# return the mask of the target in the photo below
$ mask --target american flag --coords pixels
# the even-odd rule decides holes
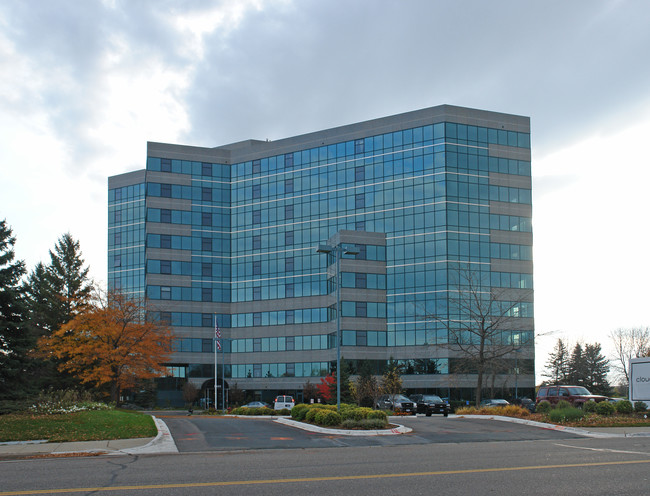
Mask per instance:
[[[220,351],[221,349],[221,344],[220,340],[221,336],[221,332],[216,321],[216,317],[215,320],[215,333],[217,349]]]

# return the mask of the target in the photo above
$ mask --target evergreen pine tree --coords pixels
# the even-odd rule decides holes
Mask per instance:
[[[93,285],[88,276],[89,268],[84,266],[79,243],[67,232],[58,239],[53,251],[49,250],[50,264],[46,266],[42,263],[37,264],[29,276],[24,287],[28,312],[27,323],[30,334],[35,339],[50,335],[74,318],[89,302]],[[79,386],[78,382],[68,373],[58,371],[58,361],[51,359],[33,359],[30,369],[39,373],[28,374],[29,381],[38,389],[49,387],[56,389],[64,389]]]
[[[52,316],[56,318],[59,326],[68,322],[77,314],[78,310],[82,308],[88,303],[92,290],[92,282],[88,276],[89,268],[84,266],[84,261],[81,254],[79,242],[73,239],[71,234],[67,233],[60,237],[53,251],[49,250],[51,262],[47,270],[50,289],[56,297],[53,301]]]
[[[33,343],[23,325],[25,311],[24,302],[20,280],[25,272],[24,261],[15,261],[15,254],[14,250],[15,240],[12,229],[8,226],[6,220],[1,220],[0,225],[0,400],[18,399],[27,393],[25,385],[25,371],[27,364],[27,354]]]
[[[584,350],[585,378],[585,386],[594,394],[609,395],[611,391],[611,387],[607,379],[607,375],[609,371],[609,362],[607,358],[602,355],[601,346],[599,343],[586,345]]]
[[[568,382],[569,364],[569,354],[567,346],[562,339],[559,339],[552,353],[550,353],[546,366],[547,370],[543,375],[550,378],[549,382],[552,384],[565,384]]]
[[[586,365],[583,347],[580,343],[577,343],[572,351],[569,363],[569,371],[570,369],[568,380],[571,384],[587,387],[589,386],[586,375],[587,375]]]

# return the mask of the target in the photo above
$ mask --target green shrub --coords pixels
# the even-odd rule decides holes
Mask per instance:
[[[361,428],[370,430],[374,430],[385,429],[388,424],[387,418],[384,420],[376,418],[370,418],[359,421]]]
[[[628,414],[632,413],[634,408],[631,402],[627,400],[620,400],[622,401],[618,401],[615,405],[616,412],[620,414]]]
[[[388,423],[388,416],[386,412],[379,410],[371,410],[368,414],[366,419],[369,420],[380,420],[384,425]]]
[[[315,413],[313,417],[313,422],[318,425],[324,425],[325,420],[324,420],[327,414],[331,411],[327,409],[323,409],[317,408],[319,409],[314,409],[312,410],[316,412]]]
[[[556,409],[561,409],[561,410],[565,409],[570,408],[572,407],[571,403],[565,400],[560,400],[555,406]]]
[[[608,416],[612,415],[615,411],[615,408],[613,404],[607,401],[602,401],[598,403],[597,404],[596,409],[596,413],[603,416]]]
[[[634,411],[638,413],[641,413],[647,411],[647,407],[648,408],[646,403],[639,401],[634,403]]]
[[[357,421],[362,420],[368,418],[368,415],[373,412],[373,409],[365,407],[355,407],[351,408],[341,409],[341,415],[344,420],[349,419],[355,420]]]
[[[348,419],[343,421],[341,425],[341,428],[349,430],[361,429],[368,430],[379,430],[387,428],[387,420],[385,421],[376,418],[374,419],[369,418],[356,421],[352,419]]]
[[[309,409],[309,405],[303,403],[295,405],[291,411],[291,417],[296,420],[300,421],[304,420],[305,417]]]
[[[315,418],[321,409],[313,408],[309,408],[304,418],[305,421],[313,423],[315,422]]]
[[[584,417],[585,413],[582,409],[576,408],[571,406],[567,408],[556,408],[551,410],[548,415],[551,422],[558,423],[569,421],[569,422],[578,420]]]
[[[275,414],[282,416],[289,416],[291,415],[291,411],[292,410],[285,408],[278,411],[273,410],[274,414]]]
[[[583,404],[583,411],[586,413],[592,413],[596,412],[596,409],[597,403],[591,399]]]
[[[337,426],[341,424],[341,416],[338,412],[327,409],[319,409],[315,417],[315,420],[318,425],[327,426]]]
[[[551,411],[552,407],[552,406],[549,401],[543,400],[536,406],[536,412],[539,413],[547,413]]]

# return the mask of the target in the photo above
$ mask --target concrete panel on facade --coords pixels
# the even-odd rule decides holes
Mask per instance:
[[[528,274],[533,274],[533,265],[532,261],[516,260],[512,260],[492,259],[491,263],[491,267],[492,271],[501,272],[516,272]]]
[[[525,217],[532,217],[532,209],[531,205],[516,203],[508,203],[504,202],[490,201],[489,204],[490,209],[490,213],[494,214],[503,215],[507,215]]]
[[[531,189],[532,185],[531,177],[497,173],[493,172],[489,174],[489,185],[512,187],[528,189]]]
[[[145,170],[140,170],[138,171],[130,172],[114,176],[108,177],[108,188],[113,189],[120,188],[137,184],[141,184],[145,182],[146,173]]]
[[[507,243],[525,245],[532,245],[532,233],[527,232],[509,231],[490,231],[491,241],[495,243]]]

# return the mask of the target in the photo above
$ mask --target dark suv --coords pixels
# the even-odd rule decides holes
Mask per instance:
[[[430,416],[433,414],[441,414],[447,417],[450,412],[450,405],[444,401],[439,396],[433,395],[414,394],[410,398],[416,406],[416,413],[425,413],[426,416]]]
[[[600,402],[609,399],[604,396],[591,394],[589,390],[582,386],[560,385],[558,386],[544,386],[539,389],[536,399],[536,405],[543,401],[548,401],[552,404],[556,404],[562,400],[567,401],[576,407],[580,408],[588,401]]]
[[[405,413],[416,415],[415,404],[408,398],[399,394],[395,394],[393,395],[382,395],[377,401],[375,405],[376,409],[383,409],[392,410],[396,412]]]

